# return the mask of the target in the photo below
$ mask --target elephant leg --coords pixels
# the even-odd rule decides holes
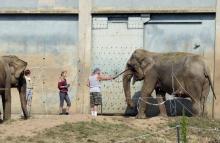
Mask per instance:
[[[193,87],[193,84],[189,92],[191,95],[190,94],[192,101],[192,106],[193,114],[196,116],[201,116],[202,111],[201,96],[201,87],[200,89],[198,82],[196,86],[195,82]]]
[[[210,89],[209,84],[209,82],[206,78],[206,82],[205,80],[202,90],[201,105],[202,103],[202,115],[203,117],[207,117],[208,116],[207,107],[207,103],[206,105],[207,98],[209,94]]]
[[[144,99],[142,98],[142,100],[139,99],[139,107],[138,107],[138,113],[136,117],[137,119],[143,119],[146,118],[145,111],[146,110],[146,103],[144,102],[145,100],[148,100],[144,98]],[[143,101],[144,100],[144,101]]]
[[[159,92],[156,90],[157,102],[159,103],[163,103],[161,102],[165,101],[165,95],[166,93]],[[160,106],[159,104],[159,108],[160,112],[159,116],[163,116],[166,117],[167,115],[165,104],[161,104]]]
[[[141,99],[139,99],[139,110],[137,115],[136,118],[141,119],[147,118],[146,117],[145,112],[147,109],[146,103],[145,100],[146,102],[148,98],[146,97],[150,97],[152,92],[153,92],[156,82],[156,77],[154,80],[153,77],[155,76],[150,77],[152,76],[148,76],[148,78],[145,78],[144,81],[141,91]]]
[[[201,106],[197,103],[199,102],[195,101],[197,102],[193,101],[192,106],[193,115],[196,116],[200,116],[201,114]]]
[[[201,98],[201,102],[202,106],[201,104],[202,108],[201,111],[202,109],[201,113],[202,118],[203,117],[207,117],[208,116],[207,105],[206,104],[207,98],[202,96]]]
[[[7,120],[11,118],[11,93],[10,88],[6,88],[5,94],[2,96],[3,108],[3,120]]]

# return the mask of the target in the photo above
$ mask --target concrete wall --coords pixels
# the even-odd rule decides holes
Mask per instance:
[[[220,87],[219,89],[220,85],[220,65],[219,67],[220,59],[220,0],[217,1],[216,10],[216,36],[215,40],[216,38],[215,45],[215,70],[214,85],[215,91],[217,98],[217,100],[215,100],[214,110],[214,114],[215,118],[216,118],[220,119]]]
[[[51,23],[51,27],[55,27],[58,33],[53,33],[58,36],[61,31],[57,30],[67,27],[71,28],[65,31],[74,35],[68,34],[63,37],[64,39],[70,36],[68,40],[72,41],[70,48],[74,49],[73,52],[77,54],[73,62],[69,57],[65,60],[78,68],[71,69],[73,68],[67,69],[73,72],[76,77],[74,88],[78,88],[74,92],[74,102],[71,111],[75,112],[88,113],[89,111],[89,95],[88,89],[86,86],[87,77],[91,71],[91,64],[92,34],[92,14],[104,14],[108,13],[112,14],[123,13],[129,14],[140,13],[214,13],[217,9],[217,13],[216,30],[216,35],[215,68],[214,79],[216,94],[220,94],[220,89],[218,92],[218,88],[220,85],[220,70],[217,65],[220,61],[220,46],[219,42],[220,36],[220,24],[219,20],[220,14],[220,5],[218,0],[218,6],[216,10],[216,0],[143,0],[18,0],[0,0],[0,10],[1,18],[0,22],[3,22],[0,30],[1,32],[10,33],[16,32],[17,26],[15,22],[13,28],[9,29],[8,30],[6,26],[17,18],[15,16],[11,22],[6,18],[22,14],[29,18],[29,20],[34,16],[29,14],[40,14],[41,17],[46,17],[39,23],[47,23],[49,19]],[[12,51],[31,63],[43,65],[43,61],[42,58],[38,64],[33,57],[27,58],[26,56],[22,55],[24,51],[28,51],[34,55],[37,52],[35,47],[30,48],[34,39],[27,35],[26,38],[31,39],[26,42],[26,47],[24,40],[23,43],[24,47],[15,49],[16,46],[15,42],[19,43],[19,40],[22,40],[22,32],[15,35],[13,40],[4,36],[1,37],[3,48],[1,48],[2,53],[8,53],[7,46]],[[29,33],[33,32],[37,33],[37,28],[39,29],[39,33],[45,29],[47,36],[55,30],[47,31],[47,28],[39,26],[35,26],[38,21],[36,19],[28,26],[32,26],[33,31],[24,29],[23,34],[26,32]],[[78,16],[78,21],[65,19],[61,20],[60,18],[57,19],[49,18],[59,16],[63,17],[65,15],[72,17],[70,15]],[[13,102],[17,103],[13,107],[13,112],[19,112],[19,102],[17,97],[12,97]],[[215,113],[216,117],[220,118],[220,114],[218,111],[220,101],[217,96],[215,107]],[[54,114],[58,109],[58,102],[57,95],[55,95],[54,106],[52,109]],[[40,112],[44,114],[45,110],[44,104],[40,104],[33,107],[34,111],[38,111],[38,106],[42,106]],[[57,74],[65,67],[57,69],[50,77],[51,78],[57,77]],[[62,25],[56,27],[56,23],[60,20],[68,25]],[[54,78],[52,87],[55,89],[56,78],[55,80]],[[48,64],[51,64],[52,59],[48,59]],[[43,41],[39,41],[39,43],[48,44]],[[23,25],[27,24],[27,21],[23,21]],[[76,40],[74,37],[75,33],[77,36]],[[43,97],[41,101],[46,101]],[[6,19],[7,23],[3,23]],[[50,56],[56,58],[60,57]],[[4,30],[2,27],[6,27]],[[9,43],[5,42],[5,39]],[[74,47],[78,47],[75,50]],[[50,96],[52,97],[51,91]]]
[[[59,98],[58,93],[57,84],[60,74],[62,70],[68,70],[68,80],[71,84],[71,89],[69,93],[71,100],[74,101],[76,95],[77,89],[77,73],[78,69],[77,62],[78,56],[77,52],[78,46],[78,19],[77,15],[17,15],[9,15],[5,16],[0,14],[0,35],[1,51],[0,55],[15,55],[24,60],[28,62],[28,67],[32,73],[32,79],[34,86],[34,90],[32,109],[32,113],[42,113],[46,114],[57,113],[59,105]],[[15,90],[13,90],[12,95],[12,112],[16,113],[20,112],[20,104],[18,92]],[[75,109],[76,107],[76,102],[73,102],[72,108]]]

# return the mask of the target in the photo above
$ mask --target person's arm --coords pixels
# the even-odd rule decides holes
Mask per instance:
[[[103,75],[101,74],[97,76],[98,80],[102,81],[103,80],[112,80],[113,78],[112,77],[108,75]]]

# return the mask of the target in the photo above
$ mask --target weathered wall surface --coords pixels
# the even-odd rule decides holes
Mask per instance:
[[[34,90],[32,109],[32,113],[57,113],[59,105],[59,100],[57,84],[60,74],[61,70],[68,70],[68,80],[71,84],[70,97],[72,102],[77,91],[77,68],[78,30],[78,17],[73,15],[55,15],[51,16],[45,15],[15,15],[5,16],[1,15],[0,18],[0,31],[1,55],[15,55],[24,60],[28,62],[28,67],[32,73],[32,78],[34,86]],[[12,94],[12,112],[16,113],[20,112],[20,107],[18,95],[17,91],[13,90]],[[75,108],[75,103],[73,103],[73,108]]]
[[[215,45],[215,73],[214,84],[216,96],[217,96],[217,100],[215,100],[215,108],[214,106],[215,111],[214,114],[215,118],[216,118],[220,119],[220,65],[219,67],[220,59],[220,2],[219,0],[217,1],[216,12],[216,36],[215,40],[216,38]]]

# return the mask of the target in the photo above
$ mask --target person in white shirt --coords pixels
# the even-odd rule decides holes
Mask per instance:
[[[101,74],[101,70],[99,68],[95,68],[90,77],[89,78],[87,86],[90,88],[90,98],[91,114],[93,116],[97,116],[97,106],[102,104],[102,103],[101,86],[100,81],[106,80],[110,80],[114,79],[112,77],[107,75],[103,75]]]
[[[31,107],[32,100],[33,90],[33,85],[31,79],[31,73],[29,69],[25,70],[24,72],[26,83],[26,96],[27,108],[28,114],[30,117]]]

